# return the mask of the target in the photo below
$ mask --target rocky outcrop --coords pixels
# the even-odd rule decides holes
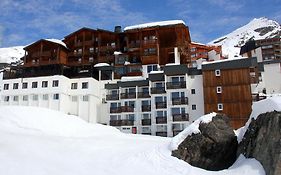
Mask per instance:
[[[194,166],[209,170],[220,170],[225,169],[231,166],[235,162],[236,158],[236,152],[238,143],[235,135],[231,127],[229,122],[229,118],[222,114],[218,114],[208,123],[200,123],[199,127],[200,133],[187,136],[183,142],[178,146],[178,149],[173,151],[172,154],[174,156],[185,161]]]
[[[281,175],[281,112],[275,112],[271,112],[259,115],[256,120],[252,120],[244,136],[242,141],[240,143],[238,148],[237,155],[243,154],[248,158],[254,158],[258,160],[263,166],[267,175]]]

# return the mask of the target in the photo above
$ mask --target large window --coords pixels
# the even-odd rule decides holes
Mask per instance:
[[[166,110],[164,111],[157,111],[156,113],[156,117],[167,117],[167,111]]]
[[[148,65],[147,68],[147,73],[150,73],[152,71],[157,71],[157,65]]]

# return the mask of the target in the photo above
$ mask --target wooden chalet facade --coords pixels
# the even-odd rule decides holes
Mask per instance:
[[[227,114],[231,119],[231,123],[234,128],[238,128],[244,125],[248,119],[251,113],[252,98],[251,89],[251,84],[258,82],[258,74],[252,73],[257,71],[257,58],[250,58],[248,59],[240,59],[228,61],[216,62],[212,62],[208,64],[203,64],[202,69],[203,79],[204,99],[204,103],[205,113],[215,112]]]
[[[201,58],[206,60],[209,61],[208,55],[208,51],[209,52],[213,50],[217,52],[215,53],[222,55],[222,50],[221,46],[213,46],[201,44],[199,43],[191,42],[190,45],[190,56],[192,61],[195,61]]]

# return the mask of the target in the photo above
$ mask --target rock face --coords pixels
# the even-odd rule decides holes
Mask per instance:
[[[238,148],[237,155],[244,154],[245,157],[257,159],[263,166],[267,175],[281,175],[281,112],[271,112],[259,115],[256,120],[252,120],[244,136],[242,141],[240,143]]]
[[[225,169],[231,166],[235,162],[236,158],[237,145],[238,145],[237,139],[231,127],[229,122],[229,118],[224,115],[217,114],[210,123],[201,123],[199,126],[199,130],[202,132],[198,134],[193,134],[187,137],[178,147],[178,149],[172,152],[172,155],[187,162],[192,165],[198,167],[209,170],[220,170]]]

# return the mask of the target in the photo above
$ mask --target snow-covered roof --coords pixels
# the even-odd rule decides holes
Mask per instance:
[[[137,29],[146,28],[158,26],[166,26],[170,25],[183,24],[185,25],[184,21],[180,20],[171,20],[167,21],[163,21],[155,22],[140,24],[138,25],[128,26],[124,28],[124,31],[129,30]]]
[[[237,58],[224,59],[213,61],[205,61],[201,64],[205,65],[208,64],[212,64],[224,62],[232,61],[237,60],[248,59],[250,58],[240,57],[235,57]]]
[[[152,71],[148,74],[157,74],[164,73],[164,71]]]
[[[95,67],[100,67],[111,66],[107,63],[98,63],[93,66]]]
[[[55,39],[43,39],[47,41],[48,41],[59,44],[66,48],[67,48],[66,44],[61,40]]]
[[[169,63],[165,64],[165,66],[171,66],[180,65],[180,63]]]
[[[121,82],[132,81],[139,81],[144,80],[147,78],[140,76],[125,76],[121,77]]]

